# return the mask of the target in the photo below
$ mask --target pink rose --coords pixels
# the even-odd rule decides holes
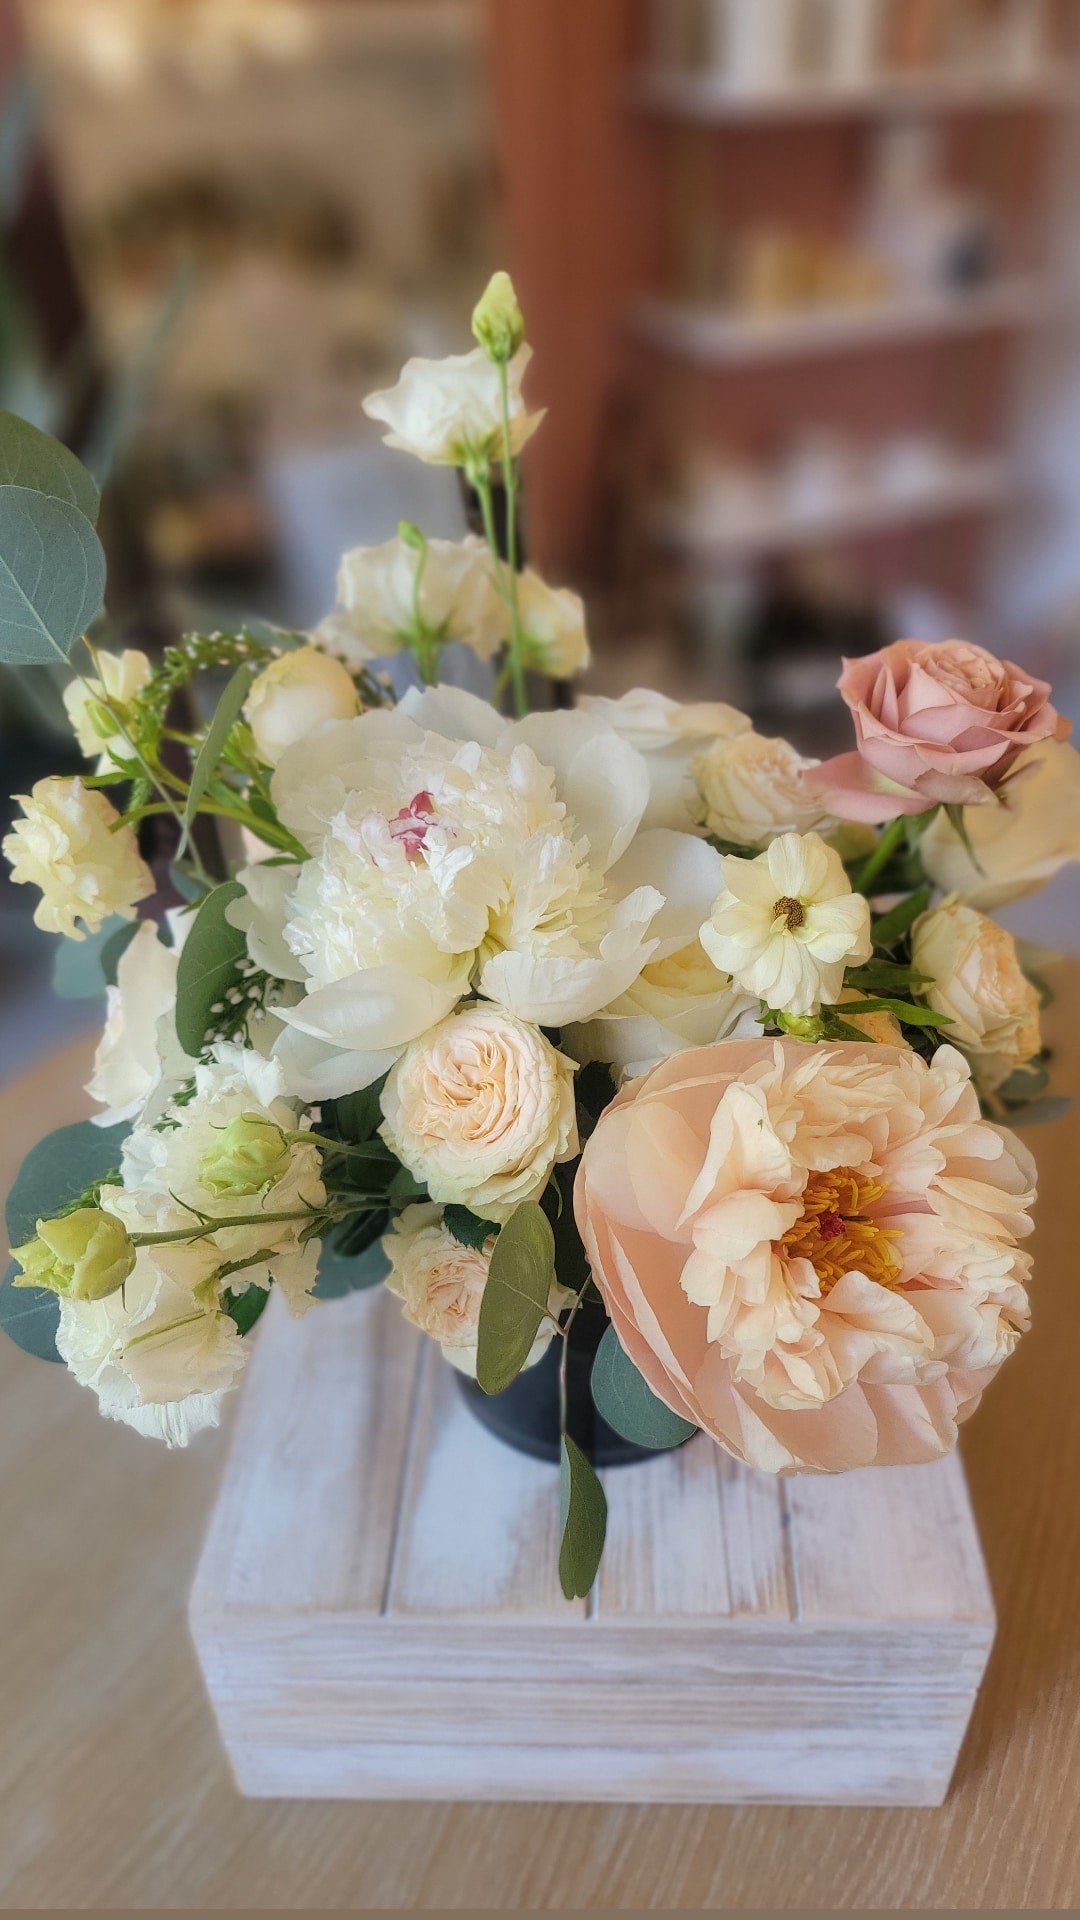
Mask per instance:
[[[1026,1325],[1029,1258],[1016,1244],[1029,1230],[1035,1164],[1018,1139],[983,1120],[967,1066],[957,1051],[943,1046],[929,1064],[910,1049],[874,1043],[815,1046],[763,1038],[686,1051],[626,1087],[602,1116],[583,1153],[574,1206],[592,1270],[622,1346],[658,1396],[744,1462],[772,1472],[829,1471],[929,1460],[950,1450],[965,1419]]]
[[[838,688],[853,714],[859,750],[825,762],[811,778],[815,793],[839,817],[877,823],[926,811],[938,803],[974,804],[987,800],[1023,749],[1045,739],[1067,739],[1072,727],[1050,705],[1048,685],[977,646],[958,641],[935,644],[901,640],[872,655],[845,662]]]

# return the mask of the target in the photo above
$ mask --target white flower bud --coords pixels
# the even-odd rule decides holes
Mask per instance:
[[[282,754],[324,722],[352,717],[361,709],[355,685],[346,668],[313,645],[283,653],[255,679],[243,707],[261,758],[267,765],[275,766]]]

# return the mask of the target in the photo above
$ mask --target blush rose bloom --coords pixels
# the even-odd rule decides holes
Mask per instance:
[[[1024,749],[1043,740],[1068,738],[1072,726],[1050,705],[1048,684],[973,644],[955,641],[940,644],[900,641],[864,658],[846,660],[838,686],[854,720],[859,751],[825,761],[812,780],[823,804],[840,817],[878,823],[926,811],[939,803],[971,805],[987,801]]]
[[[382,1093],[382,1137],[437,1202],[464,1204],[483,1219],[504,1222],[519,1204],[544,1188],[554,1163],[573,1157],[577,1150],[573,1063],[551,1046],[537,1027],[491,1006],[473,1005],[447,1018],[407,1049],[391,1072]]]
[[[941,1047],[929,1065],[910,1049],[852,1043],[815,1046],[765,1039],[724,1043],[670,1059],[616,1097],[586,1145],[575,1189],[576,1215],[595,1279],[624,1349],[664,1404],[706,1430],[738,1459],[766,1471],[839,1471],[875,1464],[913,1464],[943,1455],[1027,1322],[1028,1258],[1016,1243],[1029,1232],[1035,1163],[1015,1136],[983,1120],[965,1061],[953,1048]]]

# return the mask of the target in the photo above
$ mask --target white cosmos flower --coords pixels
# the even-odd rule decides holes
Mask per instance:
[[[700,799],[699,816],[707,831],[720,839],[762,849],[784,832],[827,831],[836,824],[805,789],[805,774],[820,762],[801,756],[785,739],[763,737],[752,730],[718,739],[694,760],[692,770]]]
[[[412,643],[416,634],[417,612],[416,578],[422,555],[401,537],[378,546],[353,548],[342,557],[337,579],[337,606],[316,630],[317,644],[354,666],[394,654]],[[424,552],[419,597],[419,615],[428,633],[467,644],[482,660],[489,660],[509,636],[507,609],[496,587],[486,542],[473,535],[459,542],[429,538]]]
[[[637,688],[617,699],[591,695],[582,696],[577,705],[642,753],[650,780],[650,800],[641,824],[645,827],[664,827],[682,831],[699,830],[700,804],[692,774],[693,761],[716,739],[728,739],[751,729],[749,717],[722,702],[680,704],[651,689]]]
[[[413,358],[407,362],[395,387],[370,395],[363,403],[365,414],[391,428],[384,436],[386,445],[411,453],[428,463],[459,466],[501,458],[503,430],[499,370],[480,347],[469,352],[436,360]],[[519,452],[543,420],[543,413],[529,413],[521,393],[522,379],[532,357],[532,349],[524,344],[507,365],[512,453]]]
[[[642,757],[588,714],[539,714],[509,725],[486,703],[452,688],[409,694],[400,707],[323,729],[317,756],[300,747],[282,757],[272,789],[280,817],[313,855],[303,866],[241,874],[250,898],[229,913],[247,932],[251,954],[307,989],[295,1005],[276,1010],[290,1031],[275,1044],[293,1092],[305,1099],[330,1098],[371,1082],[387,1070],[402,1049],[445,1017],[471,988],[524,1021],[551,1027],[586,1018],[627,989],[646,963],[691,939],[722,884],[719,856],[693,836],[664,833],[634,836],[650,790]]]
[[[94,1118],[100,1126],[111,1126],[142,1114],[159,1087],[179,1084],[191,1067],[176,1038],[174,1016],[178,954],[191,921],[191,914],[173,911],[168,917],[174,945],[165,945],[153,920],[143,920],[118,962],[115,985],[108,986],[105,1028],[95,1053],[92,1076],[85,1090],[106,1110]]]
[[[870,911],[866,898],[853,892],[839,856],[817,834],[788,833],[773,841],[767,851],[753,860],[727,855],[723,861],[724,890],[700,932],[703,947],[719,968],[730,975],[737,987],[756,995],[775,1011],[804,1016],[817,1012],[822,1002],[834,1004],[840,999],[846,967],[861,964],[871,956]]]

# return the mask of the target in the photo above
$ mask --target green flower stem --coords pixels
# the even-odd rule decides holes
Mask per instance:
[[[498,589],[508,608],[511,628],[507,667],[514,690],[516,711],[520,718],[528,711],[522,654],[522,636],[517,594],[517,570],[508,567],[501,557],[496,530],[490,471],[473,467],[468,471],[479,498],[485,535],[491,554]]]
[[[873,883],[884,869],[905,838],[908,817],[901,815],[885,828],[874,850],[867,858],[855,879],[853,890],[865,895],[869,893]]]
[[[145,1247],[194,1241],[234,1227],[255,1226],[303,1221],[312,1225],[329,1225],[356,1212],[378,1212],[386,1206],[385,1195],[369,1196],[351,1196],[347,1205],[331,1209],[311,1209],[282,1212],[269,1212],[213,1218],[194,1227],[164,1232],[130,1235],[134,1247]]]
[[[510,661],[518,716],[528,712],[524,662],[524,637],[521,624],[518,590],[517,511],[519,484],[517,468],[513,452],[509,405],[507,361],[500,360],[498,368],[502,425],[503,455],[503,474],[506,508],[506,545],[509,576],[509,600],[511,615],[511,638]]]

